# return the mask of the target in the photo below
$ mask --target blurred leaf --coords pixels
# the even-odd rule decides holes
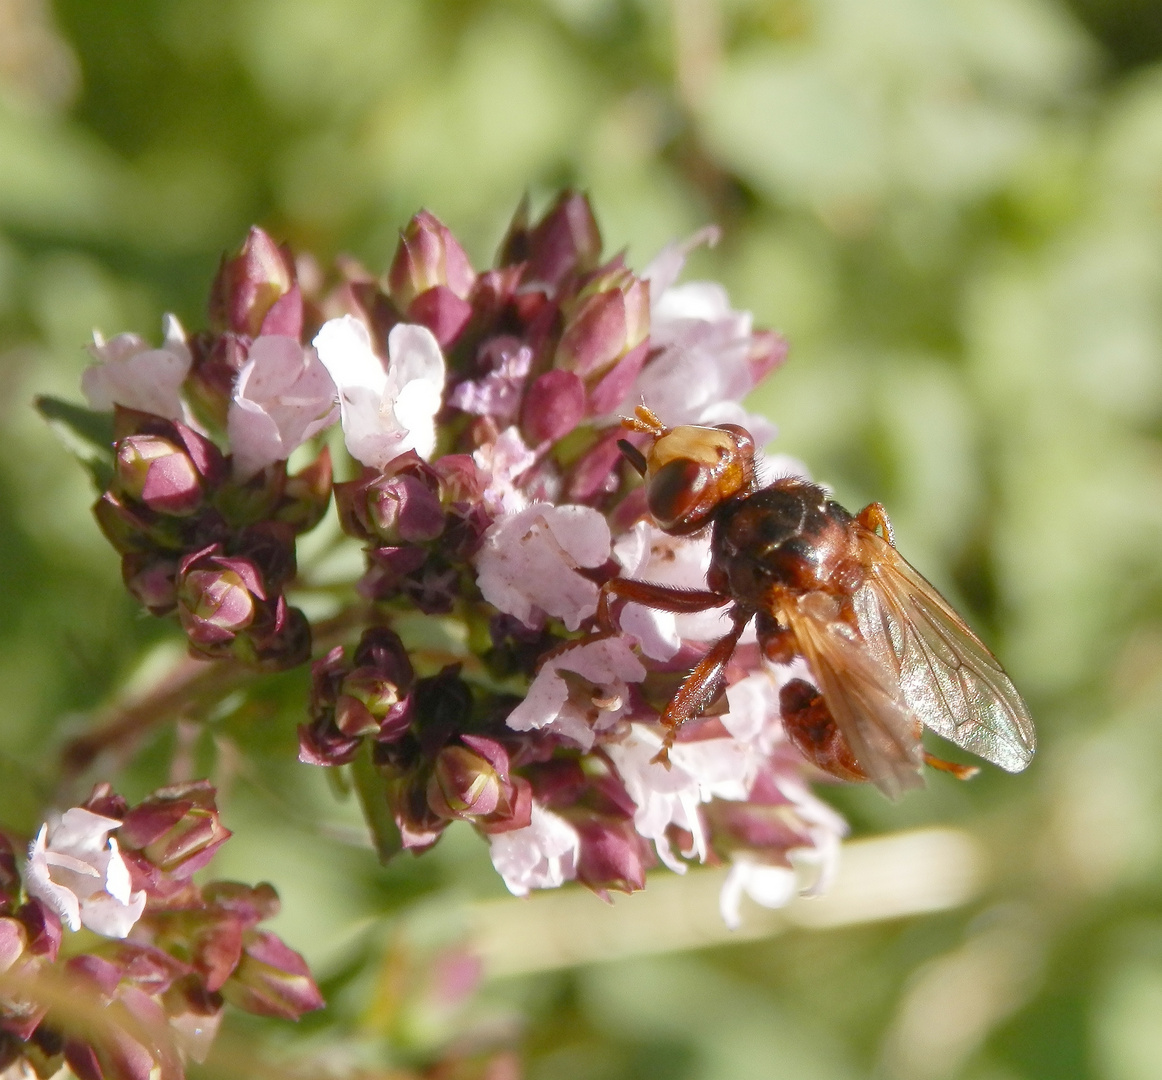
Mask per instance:
[[[88,469],[98,490],[107,490],[113,478],[113,456],[114,433],[112,413],[95,411],[49,396],[41,396],[36,399],[35,406],[67,449]]]

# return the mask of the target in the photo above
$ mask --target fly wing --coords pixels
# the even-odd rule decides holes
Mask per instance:
[[[860,632],[870,651],[897,676],[905,701],[922,721],[940,736],[1012,773],[1023,770],[1029,763],[1035,750],[1035,734],[1027,706],[995,657],[948,604],[935,588],[881,537],[869,531],[860,536],[869,580],[853,597]]]
[[[823,593],[807,593],[779,608],[778,616],[789,626],[834,720],[864,772],[888,796],[895,799],[907,788],[922,786],[920,725],[900,693],[894,671],[882,663],[866,646],[854,629],[839,619],[838,603]]]

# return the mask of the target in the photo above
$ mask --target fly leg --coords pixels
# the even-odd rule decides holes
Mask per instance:
[[[931,767],[948,773],[962,781],[971,779],[977,775],[980,771],[979,767],[963,765],[946,761],[935,756],[924,750],[923,755],[924,762]]]
[[[669,766],[669,751],[682,724],[700,714],[719,692],[725,671],[740,638],[751,617],[749,613],[736,611],[731,616],[734,624],[731,630],[710,648],[683,682],[663,712],[661,718],[665,733],[662,747],[652,760]]]
[[[655,583],[619,578],[614,578],[602,585],[596,616],[599,628],[611,631],[616,630],[611,607],[615,599],[638,603],[649,608],[680,614],[698,613],[730,602],[731,597],[707,590],[686,589]]]
[[[882,530],[884,537],[891,546],[895,547],[894,534],[891,524],[884,506],[878,502],[873,502],[862,509],[856,516],[857,521],[872,532]]]

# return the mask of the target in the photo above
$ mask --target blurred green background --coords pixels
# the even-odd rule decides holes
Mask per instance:
[[[828,791],[861,836],[939,822],[968,830],[989,853],[988,887],[972,905],[934,916],[493,981],[465,1013],[406,1004],[432,980],[425,950],[455,934],[457,904],[504,893],[479,842],[454,830],[432,855],[382,869],[351,838],[358,816],[293,756],[302,677],[273,682],[249,701],[225,703],[209,727],[162,732],[118,782],[132,796],[163,782],[175,754],[216,776],[235,836],[217,866],[222,875],[274,881],[286,903],[279,930],[320,967],[335,1007],[297,1030],[295,1044],[337,1069],[423,1062],[444,1039],[517,1040],[533,1078],[1024,1080],[1152,1080],[1162,1075],[1162,24],[1155,0],[222,0],[0,0],[0,702],[0,824],[29,830],[55,792],[55,748],[97,708],[177,646],[173,629],[137,615],[88,512],[88,483],[29,407],[36,392],[75,398],[92,328],[157,335],[167,309],[196,329],[218,257],[254,222],[323,258],[349,251],[377,270],[388,264],[397,230],[421,204],[436,212],[486,263],[519,197],[576,184],[590,192],[610,250],[624,246],[638,268],[663,244],[713,220],[725,230],[719,247],[695,255],[690,274],[724,280],[736,304],[790,337],[791,359],[752,402],[780,425],[777,450],[797,455],[851,507],[879,498],[893,515],[901,549],[941,587],[997,650],[1033,707],[1042,745],[1029,773],[1013,778],[992,770],[966,786],[941,776],[897,806],[866,790]],[[286,1031],[254,1030],[286,1053]]]

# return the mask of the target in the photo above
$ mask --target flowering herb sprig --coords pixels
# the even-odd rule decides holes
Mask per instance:
[[[226,1002],[253,1014],[293,1019],[324,1004],[303,958],[259,924],[278,912],[278,898],[271,886],[219,881],[198,885],[191,878],[231,835],[220,822],[213,787],[201,781],[161,788],[133,807],[103,783],[83,804],[54,815],[40,828],[21,866],[8,840],[0,836],[0,1073],[20,1064],[45,1077],[65,1063],[79,1080],[145,1080],[154,1075],[181,1078],[185,1060],[202,1060],[212,1044]]]
[[[602,585],[617,575],[704,589],[709,537],[669,537],[649,521],[638,475],[622,460],[620,415],[643,400],[669,424],[742,424],[763,444],[773,433],[768,422],[745,411],[741,399],[785,358],[784,340],[754,326],[715,283],[677,283],[686,255],[711,232],[667,248],[640,273],[606,256],[588,200],[566,191],[534,222],[522,205],[491,268],[477,271],[452,233],[427,211],[412,218],[383,277],[345,263],[332,286],[303,288],[291,255],[256,228],[216,277],[207,328],[189,336],[169,317],[161,349],[128,335],[98,342],[83,386],[93,410],[113,409],[112,452],[99,476],[98,521],[121,557],[126,585],[154,615],[175,612],[194,652],[271,671],[314,660],[299,757],[314,766],[350,767],[381,856],[430,848],[452,821],[467,821],[487,840],[496,870],[516,895],[577,879],[599,894],[638,889],[655,862],[682,873],[691,861],[731,863],[722,914],[734,923],[742,891],[769,905],[785,903],[801,885],[823,887],[846,826],[808,787],[815,774],[784,737],[779,714],[779,688],[807,672],[802,664],[770,667],[744,638],[726,671],[725,692],[700,720],[685,725],[666,766],[655,761],[661,742],[659,715],[682,677],[726,627],[721,612],[680,616],[628,604],[611,630],[596,619]],[[298,586],[294,539],[320,521],[332,491],[341,528],[365,550],[365,571],[324,633],[286,599]],[[308,452],[337,423],[350,460],[334,484],[327,448]],[[796,875],[791,861],[817,866],[813,882]],[[298,450],[309,462],[292,474],[286,460]]]

